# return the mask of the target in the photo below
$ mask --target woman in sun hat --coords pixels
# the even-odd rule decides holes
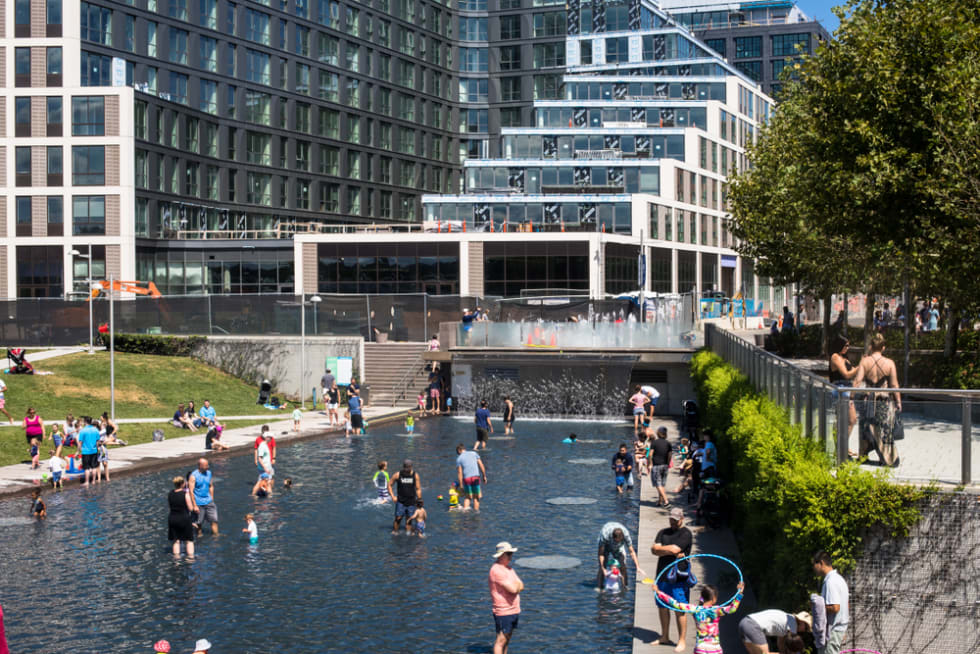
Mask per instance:
[[[195,645],[195,649],[193,654],[205,654],[210,651],[212,646],[210,642],[206,639],[199,639]]]

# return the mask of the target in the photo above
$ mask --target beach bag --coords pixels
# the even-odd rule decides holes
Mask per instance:
[[[680,570],[679,565],[674,565],[667,574],[667,580],[672,584],[685,584],[691,589],[699,583],[690,565],[690,562],[687,562],[687,570]]]
[[[892,440],[895,441],[904,440],[905,437],[903,420],[900,413],[896,413],[895,418],[894,425],[892,431]]]

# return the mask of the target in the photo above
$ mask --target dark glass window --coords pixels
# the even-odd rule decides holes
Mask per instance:
[[[31,0],[15,0],[15,37],[30,37],[30,32],[31,14],[30,9]]]
[[[506,15],[500,17],[500,40],[517,39],[521,37],[521,15]]]
[[[105,196],[74,196],[73,201],[72,219],[73,223],[73,235],[105,235]]]
[[[15,164],[16,186],[31,186],[31,174],[32,151],[31,147],[27,146],[15,147]]]
[[[18,196],[15,203],[16,213],[16,236],[32,236],[32,198],[27,196]]]
[[[740,61],[735,64],[737,69],[745,74],[751,79],[758,82],[762,80],[762,61]]]
[[[31,53],[30,48],[23,47],[15,48],[15,87],[29,87],[31,84]]]
[[[48,146],[46,151],[47,159],[47,186],[61,186],[63,183],[63,150],[61,146]]]
[[[73,185],[105,185],[105,146],[72,146],[72,153]]]
[[[735,58],[743,58],[760,57],[762,54],[761,36],[755,36],[751,37],[740,37],[735,39]]]
[[[31,98],[27,97],[17,97],[15,100],[15,137],[31,137]]]
[[[61,297],[64,292],[63,277],[64,257],[62,246],[17,246],[17,297]]]
[[[771,37],[772,41],[772,56],[777,57],[794,56],[799,53],[808,54],[810,50],[810,34],[802,33],[804,34],[795,34],[775,35]],[[799,44],[800,50],[796,49]]]
[[[63,212],[63,198],[60,196],[49,196],[47,199],[47,236],[62,236],[64,231],[63,226],[64,217]]]
[[[724,57],[726,56],[726,39],[706,39],[705,44],[721,56]]]
[[[90,97],[72,97],[72,135],[79,136],[105,135],[105,106],[104,97],[100,96]]]
[[[111,83],[111,57],[83,51],[80,54],[81,76],[81,86],[109,86]]]

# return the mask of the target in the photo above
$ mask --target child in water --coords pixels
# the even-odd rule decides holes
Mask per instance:
[[[249,542],[253,544],[257,543],[258,537],[258,532],[257,527],[254,521],[254,515],[250,513],[245,515],[246,526],[241,532],[249,534]]]
[[[298,407],[293,410],[292,414],[293,424],[293,431],[299,432],[302,418],[302,411]]]
[[[459,504],[458,482],[453,482],[452,486],[448,489],[449,501],[449,510],[459,510]]]
[[[425,417],[426,413],[426,398],[424,393],[419,393],[417,400],[418,404],[418,408],[420,413],[420,417]]]
[[[46,519],[46,506],[41,496],[41,490],[37,488],[32,491],[31,497],[32,501],[31,510],[31,516],[40,519]]]
[[[346,437],[351,437],[353,429],[351,421],[351,415],[349,409],[345,411],[345,433]]]
[[[415,511],[410,519],[410,522],[414,522],[416,536],[424,539],[427,513],[424,507],[423,501],[419,499]]]
[[[292,488],[293,483],[291,477],[288,477],[284,479],[283,484],[284,489],[289,490],[293,489]]]
[[[607,591],[618,592],[622,589],[622,576],[620,572],[618,562],[614,560],[610,563],[608,571],[605,577],[604,589]]]
[[[414,422],[415,424],[414,418],[410,413],[406,417],[405,424],[406,432],[410,434],[414,433]]]
[[[273,489],[272,480],[269,474],[263,472],[253,487],[251,494],[257,497],[266,497],[271,495]]]
[[[660,601],[676,610],[692,613],[695,620],[697,630],[694,654],[713,654],[722,651],[719,635],[719,623],[721,616],[737,611],[744,589],[744,584],[740,582],[737,587],[738,591],[731,603],[723,606],[715,606],[717,599],[717,590],[712,586],[706,585],[702,587],[698,606],[679,602],[675,599],[659,590],[655,583],[653,589]]]
[[[379,500],[383,503],[388,502],[391,498],[389,494],[388,487],[390,477],[387,471],[387,461],[379,461],[377,465],[377,470],[372,479],[378,493]]]
[[[568,444],[575,443],[577,440],[577,436],[574,432],[562,441],[563,443]]]

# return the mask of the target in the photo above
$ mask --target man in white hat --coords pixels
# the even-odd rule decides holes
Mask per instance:
[[[193,654],[205,654],[210,651],[212,646],[210,642],[206,639],[199,639],[195,645],[195,650]]]
[[[511,566],[513,553],[518,549],[505,541],[497,544],[493,557],[495,561],[489,572],[489,585],[496,632],[496,637],[493,647],[493,654],[507,654],[510,640],[518,624],[520,609],[520,594],[525,586]]]

